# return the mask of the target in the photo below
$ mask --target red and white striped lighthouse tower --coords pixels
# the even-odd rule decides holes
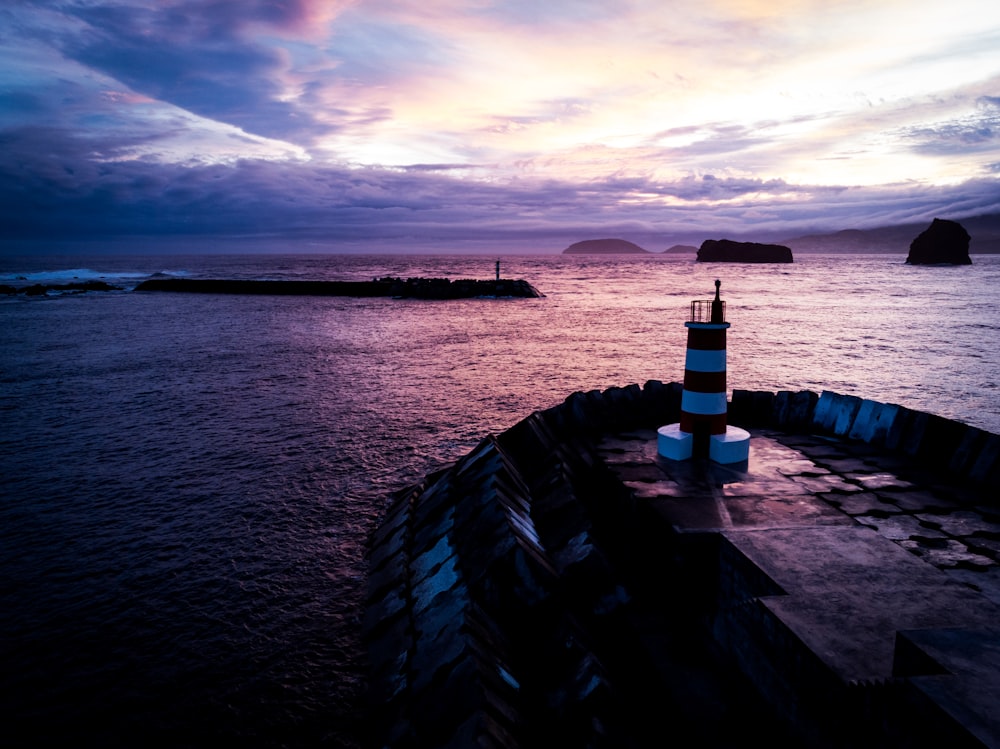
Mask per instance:
[[[716,462],[726,464],[737,463],[748,460],[750,435],[744,430],[727,424],[726,332],[730,325],[725,319],[725,302],[720,299],[721,281],[715,280],[716,292],[714,300],[692,300],[690,320],[685,323],[688,333],[680,422],[662,427],[658,431],[658,451],[660,455],[675,460],[707,457]]]

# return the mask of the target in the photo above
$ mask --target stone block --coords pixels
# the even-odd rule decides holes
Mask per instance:
[[[813,427],[825,432],[831,432],[840,436],[848,436],[861,405],[861,399],[855,396],[845,395],[824,390],[820,395],[813,414]]]
[[[415,535],[423,528],[436,526],[446,517],[450,514],[453,503],[452,493],[453,489],[453,473],[448,473],[414,500],[410,513],[411,517],[411,528]]]
[[[773,404],[770,425],[775,428],[784,428],[788,419],[788,415],[791,405],[792,391],[780,391],[775,394]]]
[[[956,450],[961,442],[966,426],[960,422],[933,414],[927,414],[927,420],[924,437],[918,449],[917,455],[923,461],[936,466],[949,466]]]
[[[761,425],[752,423],[753,413],[753,391],[738,389],[733,389],[731,399],[728,407],[727,422],[752,427]]]
[[[448,589],[458,582],[458,573],[455,566],[456,562],[455,552],[447,536],[442,536],[434,546],[422,553],[414,556],[410,562],[411,581],[414,588],[414,595],[418,600],[425,596],[434,594],[438,591]],[[429,588],[429,594],[425,592]]]
[[[367,637],[376,638],[382,635],[386,628],[392,626],[392,622],[409,621],[406,615],[408,603],[403,594],[402,585],[394,588],[387,589],[379,596],[369,598],[365,605],[363,620],[364,630]]]
[[[406,525],[401,524],[393,524],[388,527],[380,527],[378,534],[373,536],[370,548],[368,552],[368,566],[371,571],[378,571],[404,550],[408,533]]]
[[[731,401],[728,405],[728,423],[750,427],[765,427],[771,424],[775,394],[769,391],[758,391],[734,390]]]
[[[859,407],[847,436],[851,439],[861,440],[867,442],[870,431],[870,425],[873,420],[873,413],[877,402],[865,399],[861,403]]]
[[[948,467],[949,471],[963,477],[968,476],[982,448],[986,442],[988,433],[975,427],[963,425],[959,442],[952,455]]]
[[[376,598],[392,588],[400,586],[408,578],[407,565],[408,558],[405,548],[399,548],[392,554],[378,557],[378,564],[373,563],[369,565],[369,570],[367,588],[369,598]]]
[[[904,425],[903,431],[900,436],[897,449],[907,455],[917,458],[928,425],[929,415],[923,412],[910,411],[909,416]]]
[[[780,391],[774,395],[773,411],[769,426],[790,431],[807,430],[812,422],[813,412],[819,397],[815,392],[807,391]]]
[[[412,537],[410,554],[418,556],[435,547],[441,539],[450,535],[455,524],[454,516],[455,512],[453,506],[442,511],[439,515],[415,528]]]
[[[877,446],[884,446],[900,411],[900,406],[893,404],[878,403],[876,407],[870,437],[865,441]]]
[[[463,630],[463,616],[458,616],[446,621],[440,629],[422,635],[418,633],[410,662],[414,706],[433,696],[441,698],[441,688],[429,689],[430,685],[435,682],[439,684],[447,680],[456,669],[471,660],[466,634]],[[469,696],[478,699],[481,695],[474,682],[470,681],[465,687],[472,692]],[[457,710],[461,700],[452,705],[440,707],[451,712]]]
[[[642,391],[636,383],[625,387],[611,387],[603,392],[602,397],[607,428],[624,429],[635,428],[645,415],[641,408],[641,399]]]
[[[440,591],[432,596],[430,588],[424,597],[415,599],[412,611],[412,619],[414,630],[414,635],[418,642],[442,639],[451,632],[455,622],[463,620],[465,611],[469,604],[468,592],[463,585],[457,585],[450,589]]]
[[[866,399],[862,401],[848,435],[850,438],[876,445],[884,445],[893,422],[899,411],[899,407],[891,404],[886,404]]]
[[[807,391],[799,391],[793,394],[786,428],[791,429],[805,430],[811,424],[813,413],[819,398],[818,394],[814,392],[806,390]]]
[[[833,419],[831,412],[832,407],[839,396],[831,391],[822,391],[820,395],[813,414],[813,427],[821,431],[829,431],[832,429]]]
[[[376,636],[368,638],[368,657],[372,676],[369,680],[369,689],[368,698],[374,703],[386,703],[399,695],[407,686],[406,671],[405,667],[412,641],[408,628],[409,624],[407,617],[400,616],[390,620],[380,620],[381,627]]]
[[[558,442],[551,431],[544,415],[539,411],[518,423],[497,437],[498,448],[506,455],[509,461],[516,463],[518,471],[528,483],[532,483],[551,469],[553,462],[552,454]]]
[[[886,436],[885,447],[892,451],[900,450],[905,436],[908,432],[910,426],[917,413],[904,407],[900,407]]]
[[[680,407],[680,399],[678,394],[675,398],[674,385],[680,385],[676,383],[665,384],[657,380],[649,380],[643,387],[641,401],[643,410],[647,415],[650,426],[658,426],[679,421]]]
[[[997,490],[992,493],[993,500],[989,504],[1000,507],[1000,435],[988,434],[969,472],[968,477],[975,483],[988,489]]]
[[[752,399],[753,419],[754,423],[761,426],[765,426],[769,425],[771,421],[775,394],[769,391],[754,391]]]
[[[857,414],[861,407],[862,399],[855,396],[841,395],[839,403],[835,407],[835,417],[832,427],[832,431],[839,436],[847,436],[852,427]]]
[[[582,429],[591,421],[593,410],[593,406],[589,401],[585,392],[577,391],[568,396],[564,401],[558,413],[558,423],[567,431],[572,431]]]
[[[410,519],[410,505],[412,498],[419,494],[420,489],[415,487],[408,491],[400,493],[389,506],[379,524],[371,536],[371,546],[376,548],[386,543],[388,537],[399,532],[400,529],[405,528]]]

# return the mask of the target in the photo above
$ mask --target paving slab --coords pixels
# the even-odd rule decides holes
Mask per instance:
[[[988,556],[978,553],[965,544],[953,539],[943,538],[916,538],[899,541],[901,546],[917,556],[939,568],[945,568],[962,566],[976,568],[986,568],[995,565],[995,561]]]
[[[1000,620],[1000,608],[967,587],[956,584],[943,573],[865,527],[835,526],[768,530],[725,530],[724,537],[788,594],[761,600],[819,659],[844,680],[879,680],[891,677],[896,634],[898,630],[963,626],[989,626]]]
[[[944,539],[945,535],[939,530],[922,524],[915,516],[898,514],[885,517],[865,516],[859,516],[855,519],[860,524],[868,527],[887,539],[894,541],[901,541],[916,538],[939,538]]]
[[[921,489],[914,489],[900,492],[877,491],[878,496],[886,501],[896,505],[906,512],[920,513],[927,512],[950,511],[956,509],[954,503],[935,494],[929,490]]]
[[[913,488],[913,484],[900,478],[893,473],[875,470],[877,471],[855,472],[850,472],[845,474],[845,478],[849,480],[857,483],[867,490],[903,490]]]
[[[872,515],[883,517],[893,514],[898,514],[903,511],[896,505],[886,502],[876,494],[869,492],[863,492],[854,494],[819,494],[820,498],[834,506],[838,507],[841,511],[851,516],[860,515]]]
[[[949,535],[955,537],[971,536],[978,533],[986,534],[996,531],[997,525],[988,522],[979,512],[961,510],[945,514],[920,514],[914,515],[923,523],[937,527]]]
[[[962,539],[970,548],[978,553],[996,560],[1000,559],[1000,539],[993,537],[972,536]]]
[[[773,494],[769,496],[733,497],[725,497],[724,505],[729,517],[729,527],[736,528],[751,527],[757,529],[817,525],[848,525],[852,522],[846,515],[830,505],[816,500],[812,495],[791,495]]]

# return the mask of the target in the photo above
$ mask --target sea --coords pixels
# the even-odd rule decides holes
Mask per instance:
[[[683,379],[689,302],[713,297],[717,278],[727,305],[729,389],[835,391],[927,411],[1000,434],[1000,255],[974,255],[972,266],[908,266],[903,255],[798,255],[791,265],[697,264],[691,256],[501,255],[121,255],[0,257],[0,285],[106,280],[121,291],[0,296],[0,696],[5,717],[3,746],[361,747],[367,662],[361,636],[366,577],[366,543],[391,495],[466,454],[481,440],[579,391]],[[493,279],[498,259],[502,277],[525,279],[545,295],[537,299],[487,298],[441,301],[376,298],[241,296],[135,291],[136,284],[152,276],[249,279],[368,280],[379,276]]]

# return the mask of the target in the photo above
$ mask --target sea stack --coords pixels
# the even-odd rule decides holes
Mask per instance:
[[[794,261],[791,249],[784,245],[749,242],[741,242],[725,239],[719,240],[705,240],[698,251],[697,262],[732,262],[755,263],[790,263]]]
[[[911,242],[906,264],[943,264],[960,265],[971,264],[969,253],[970,236],[962,225],[954,221],[934,218],[930,226]]]
[[[696,300],[691,302],[690,319],[684,324],[688,331],[687,347],[681,406],[680,422],[658,428],[658,452],[662,457],[680,461],[692,458],[709,458],[716,463],[729,464],[747,462],[749,455],[750,433],[743,429],[727,425],[726,331],[731,326],[725,319],[725,302],[720,299],[721,281],[715,280],[716,291],[714,300]]]

